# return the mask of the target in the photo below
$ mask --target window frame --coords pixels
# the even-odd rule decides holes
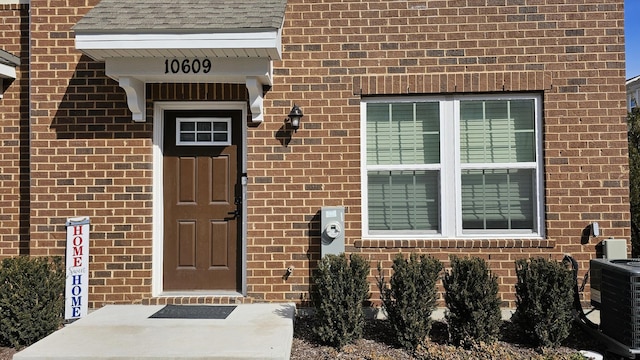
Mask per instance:
[[[360,104],[361,124],[361,149],[362,237],[366,239],[439,239],[443,238],[480,239],[493,238],[545,238],[543,140],[543,114],[542,93],[525,93],[509,94],[501,93],[499,94],[470,94],[407,96],[383,96],[363,97]],[[529,100],[534,100],[534,150],[535,158],[533,162],[492,163],[462,163],[461,156],[460,115],[460,102],[467,100],[482,100],[486,101],[499,100]],[[440,164],[404,165],[400,164],[386,165],[368,165],[367,160],[367,105],[373,103],[403,103],[430,102],[435,101],[440,103]],[[493,230],[462,230],[462,172],[468,169],[533,169],[534,173],[532,183],[534,192],[533,205],[533,230],[507,230],[503,229]],[[439,232],[412,230],[408,231],[380,230],[369,231],[368,171],[386,171],[387,170],[439,170]]]
[[[232,129],[231,124],[232,118],[223,117],[178,117],[176,120],[176,146],[227,146],[231,145]],[[212,136],[210,141],[197,141],[197,134],[204,133],[197,130],[197,123],[211,123],[211,134]],[[181,133],[182,135],[181,127],[182,123],[195,123],[195,129],[192,133],[196,136],[194,141],[181,141]],[[214,129],[216,123],[225,123],[227,127],[226,133],[227,137],[227,141],[216,141],[213,135],[217,132]]]

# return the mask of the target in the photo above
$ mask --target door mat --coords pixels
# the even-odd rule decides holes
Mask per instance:
[[[179,319],[226,319],[237,306],[231,306],[223,305],[225,306],[213,305],[166,305],[166,306],[148,318]]]

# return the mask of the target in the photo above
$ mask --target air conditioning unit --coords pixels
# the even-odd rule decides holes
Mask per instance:
[[[600,331],[605,335],[615,340],[628,349],[633,353],[640,352],[640,259],[616,259],[612,260],[602,259],[592,259],[590,263],[591,285],[591,304],[600,310]]]

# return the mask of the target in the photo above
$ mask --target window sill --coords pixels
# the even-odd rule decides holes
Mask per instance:
[[[555,248],[555,240],[543,239],[480,239],[476,240],[470,239],[440,239],[418,240],[389,240],[367,239],[356,240],[354,244],[355,248]]]

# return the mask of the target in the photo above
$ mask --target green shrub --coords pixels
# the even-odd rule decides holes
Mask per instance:
[[[58,329],[62,324],[63,320],[65,275],[63,266],[60,258],[49,259],[40,257],[17,257],[4,259],[0,266],[0,344],[17,348],[28,346],[43,338]]]
[[[562,341],[568,337],[572,326],[573,316],[573,300],[574,284],[573,273],[559,262],[542,258],[522,259],[516,261],[516,273],[517,277],[516,292],[516,300],[517,308],[513,320],[523,332],[527,336],[538,346],[545,347],[558,347]]]
[[[340,348],[362,337],[364,325],[364,315],[363,304],[369,297],[369,286],[367,279],[370,268],[368,262],[362,257],[357,254],[352,254],[348,261],[345,254],[338,255],[327,255],[321,260],[318,268],[315,272],[312,280],[315,286],[311,292],[311,298],[315,311],[315,321],[312,329],[321,341],[335,347]]]
[[[378,282],[383,307],[387,314],[392,329],[399,344],[408,350],[415,351],[419,346],[424,344],[432,325],[431,313],[435,309],[436,301],[436,283],[443,266],[441,262],[435,258],[422,255],[418,258],[415,254],[411,254],[409,259],[404,259],[400,253],[394,260],[392,268],[393,270],[388,287],[384,277],[383,270],[379,263],[378,268],[379,275]]]
[[[467,258],[463,259],[453,256],[451,260],[451,271],[445,272],[443,283],[445,290],[445,300],[448,310],[446,318],[453,343],[468,347],[477,342],[492,343],[497,340],[501,324],[500,299],[498,295],[498,278],[491,273],[486,262],[480,258]]]

